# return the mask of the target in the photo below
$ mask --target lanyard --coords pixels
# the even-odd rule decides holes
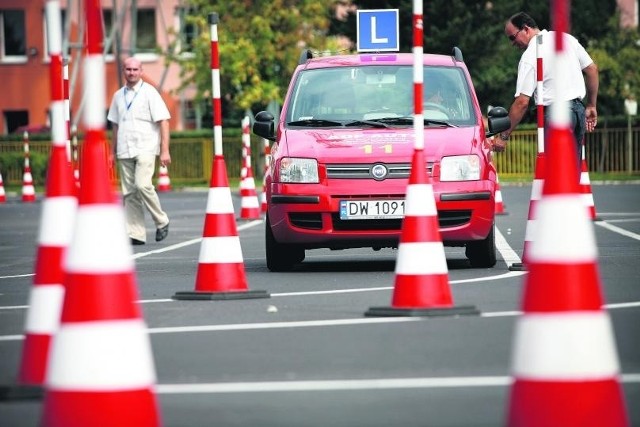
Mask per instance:
[[[128,112],[133,102],[137,96],[139,91],[141,90],[142,84],[145,82],[142,82],[138,91],[134,91],[134,95],[130,102],[128,104],[126,101],[126,97],[127,89],[126,85],[123,89],[123,98],[126,108],[126,109]]]

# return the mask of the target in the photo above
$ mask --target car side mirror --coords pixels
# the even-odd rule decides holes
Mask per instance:
[[[486,133],[486,137],[490,137],[509,129],[511,126],[511,122],[509,117],[508,112],[505,108],[497,106],[491,109],[488,114],[488,132]]]
[[[266,111],[262,111],[255,115],[255,120],[253,126],[253,133],[261,137],[271,141],[275,141],[275,133],[274,116],[270,112]]]

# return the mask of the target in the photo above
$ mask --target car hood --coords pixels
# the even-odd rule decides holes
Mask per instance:
[[[373,129],[286,129],[280,141],[282,152],[291,157],[315,158],[321,163],[344,163],[364,161],[398,162],[406,162],[411,156],[415,148],[413,128]],[[442,127],[425,129],[425,152],[427,161],[437,161],[444,156],[470,153],[480,150],[483,140],[478,137],[478,127],[471,126],[467,127],[450,128]]]

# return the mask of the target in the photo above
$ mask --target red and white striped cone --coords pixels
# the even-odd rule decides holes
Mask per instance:
[[[575,178],[577,172],[571,158],[575,153],[573,137],[568,129],[552,131],[549,158],[549,173],[544,184],[543,195],[537,206],[538,234],[530,247],[528,262],[529,273],[525,277],[523,306],[524,314],[517,324],[515,335],[512,370],[515,378],[511,391],[508,426],[627,426],[623,396],[617,379],[619,370],[612,328],[608,314],[602,310],[602,299],[597,264],[597,251],[593,227],[580,195]]]
[[[77,213],[73,236],[65,261],[65,294],[59,329],[54,338],[49,361],[41,425],[46,427],[99,425],[109,427],[154,427],[160,424],[157,401],[155,395],[155,371],[149,337],[139,308],[134,263],[126,231],[124,210],[109,180],[106,137],[104,129],[105,72],[101,46],[102,38],[99,0],[86,0],[85,5],[87,27],[88,53],[83,64],[85,92],[90,94],[84,116],[86,136],[81,155],[83,168]]]
[[[539,225],[528,256],[529,274],[525,276],[523,306],[523,315],[516,324],[512,366],[514,379],[510,392],[507,426],[512,427],[544,426],[621,427],[629,425],[622,390],[619,383],[619,366],[612,325],[607,312],[602,309],[603,302],[598,270],[595,232],[580,194],[579,184],[575,178],[578,174],[578,164],[574,138],[569,128],[570,122],[569,107],[566,102],[557,102],[552,105],[548,147],[548,169],[543,188],[542,197],[535,210]],[[556,99],[564,99],[567,64],[563,48],[569,13],[568,0],[554,2],[555,65]]]
[[[536,235],[538,227],[536,217],[536,206],[542,195],[542,188],[544,183],[545,169],[545,152],[539,152],[537,156],[534,177],[534,181],[533,179],[528,214],[528,219],[526,225],[524,243],[521,263],[513,263],[508,269],[512,271],[521,271],[526,270],[527,259],[529,248]]]
[[[0,203],[2,203],[6,202],[6,195],[1,172],[0,173]]]
[[[260,218],[260,206],[255,186],[255,183],[252,171],[250,165],[247,168],[247,176],[243,182],[244,184],[241,189],[241,206],[240,219],[255,219]]]
[[[449,284],[448,271],[444,249],[440,234],[432,184],[427,180],[423,150],[415,150],[413,158],[410,178],[405,201],[406,206],[395,269],[396,275],[391,307],[371,307],[364,315],[369,316],[437,316],[460,315],[476,315],[480,312],[473,306],[453,306],[453,300]]]
[[[585,149],[585,144],[584,139],[582,143],[581,154],[581,160],[580,186],[581,190],[582,198],[589,211],[590,217],[593,221],[598,221],[601,219],[597,217],[596,210],[591,185],[589,174],[588,165],[586,160]]]
[[[66,123],[64,118],[63,75],[61,48],[62,35],[60,19],[60,8],[58,2],[49,0],[46,4],[48,39],[50,50],[50,80],[52,99],[51,105],[52,147],[48,166],[45,197],[43,202],[35,266],[35,272],[26,319],[25,334],[18,380],[21,384],[44,385],[51,340],[58,329],[64,296],[64,281],[65,273],[63,263],[64,257],[73,235],[73,228],[77,207],[76,188],[67,152]]]
[[[508,215],[508,213],[505,209],[505,205],[503,201],[502,193],[501,191],[498,177],[496,176],[496,180],[495,203],[495,214],[498,215]]]
[[[243,151],[245,154],[244,159],[245,161],[244,176],[240,184],[241,207],[240,218],[243,219],[256,219],[260,218],[260,206],[255,186],[255,182],[252,170],[249,126],[250,122],[249,117],[245,117],[242,122]]]
[[[258,290],[249,290],[247,283],[241,247],[235,220],[234,209],[226,172],[226,166],[223,156],[215,156],[211,181],[208,197],[206,214],[195,286],[195,291],[181,291],[174,294],[173,299],[180,300],[222,300],[233,299],[266,298],[271,297],[266,291]]]
[[[24,169],[23,174],[22,197],[22,202],[34,202],[36,199],[35,191],[30,163],[29,150],[29,137],[28,132],[25,131],[23,135],[24,145]]]
[[[157,190],[161,192],[167,192],[172,190],[171,185],[170,178],[168,172],[168,167],[161,165],[159,167],[159,175],[157,185]]]
[[[228,181],[225,161],[222,152],[222,126],[217,25],[219,21],[219,15],[214,12],[207,15],[210,26],[213,107],[214,157],[203,235],[196,278],[195,291],[177,292],[172,298],[179,300],[207,300],[261,298],[267,298],[271,296],[265,291],[248,290],[241,247],[236,225],[233,205]]]

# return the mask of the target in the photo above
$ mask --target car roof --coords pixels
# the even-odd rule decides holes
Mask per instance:
[[[413,65],[413,53],[374,53],[369,54],[341,55],[309,58],[301,67],[307,69],[357,66],[368,65]],[[448,66],[459,66],[465,63],[455,61],[453,56],[433,54],[423,54],[423,62],[425,65]]]

